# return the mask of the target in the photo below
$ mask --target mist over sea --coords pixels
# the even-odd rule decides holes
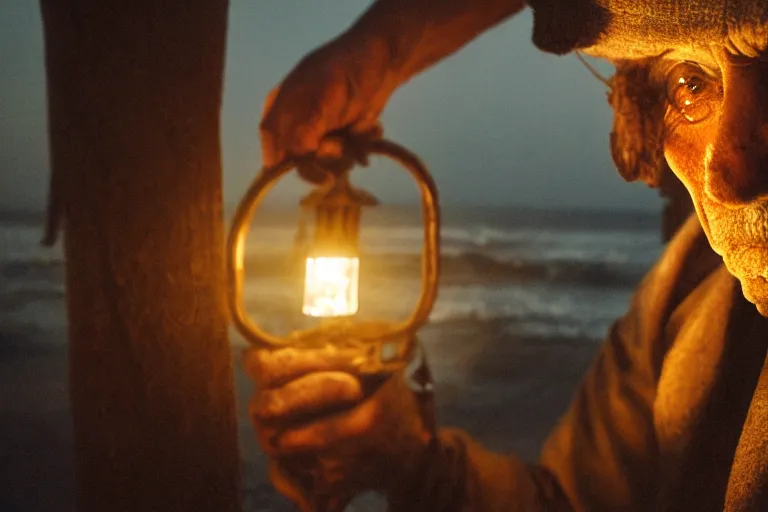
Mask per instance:
[[[462,426],[491,448],[534,458],[545,435],[562,410],[612,322],[626,311],[633,289],[662,251],[659,214],[642,212],[541,211],[525,209],[479,208],[446,208],[443,213],[440,293],[427,326],[420,335],[435,375],[440,423]],[[71,454],[71,423],[66,386],[66,330],[64,268],[61,247],[41,248],[42,216],[30,213],[0,213],[0,380],[0,511],[73,510]],[[419,210],[411,207],[381,207],[365,212],[361,237],[360,317],[400,319],[408,314],[418,298],[422,233]],[[297,214],[278,211],[260,212],[247,242],[245,301],[256,319],[278,335],[305,323],[300,312],[301,290],[294,250]],[[292,510],[266,483],[265,459],[256,446],[244,409],[251,386],[237,366],[237,382],[247,510]],[[245,342],[232,330],[231,342],[236,359]],[[375,501],[357,505],[355,510],[375,509]]]

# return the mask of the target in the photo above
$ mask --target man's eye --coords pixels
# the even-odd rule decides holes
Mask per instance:
[[[722,86],[706,74],[696,65],[689,63],[680,63],[670,70],[667,76],[667,98],[671,106],[681,114],[688,122],[693,123],[699,122],[707,118],[717,110],[722,100]]]

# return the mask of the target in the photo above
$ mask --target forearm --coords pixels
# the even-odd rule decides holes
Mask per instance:
[[[458,50],[484,32],[521,10],[525,4],[525,0],[377,0],[361,18],[349,29],[348,34],[358,40],[363,40],[373,45],[382,45],[387,49],[390,80],[396,86],[405,82],[415,75]]]
[[[553,475],[542,467],[527,464],[513,456],[497,454],[485,449],[461,430],[447,429],[440,432],[439,441],[425,461],[423,470],[418,472],[419,482],[405,482],[394,492],[389,493],[390,511],[413,512],[424,510],[439,512],[505,512],[570,511],[571,508]]]

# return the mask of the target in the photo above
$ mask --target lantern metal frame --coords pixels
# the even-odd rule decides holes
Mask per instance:
[[[363,350],[368,357],[360,357],[357,370],[366,373],[379,373],[401,367],[415,352],[415,332],[427,322],[437,296],[440,262],[440,218],[437,188],[428,170],[418,157],[404,147],[387,140],[379,139],[366,143],[362,148],[366,163],[368,154],[388,157],[408,171],[417,184],[420,195],[424,238],[421,255],[421,293],[415,308],[407,319],[401,322],[359,321],[352,319],[335,319],[310,329],[295,331],[284,337],[276,336],[263,329],[246,312],[243,302],[245,244],[252,219],[260,203],[276,183],[301,165],[295,159],[283,162],[274,167],[262,169],[237,207],[228,236],[226,248],[227,275],[229,283],[228,301],[232,322],[240,334],[252,345],[269,350],[285,347],[312,347],[333,344],[339,346],[353,346]]]

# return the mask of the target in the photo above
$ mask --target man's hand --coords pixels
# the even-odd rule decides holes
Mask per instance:
[[[363,135],[367,137],[380,131],[378,123],[379,115],[397,85],[389,72],[389,54],[386,45],[363,39],[354,35],[345,34],[307,55],[268,96],[265,102],[261,127],[261,138],[264,166],[273,166],[288,157],[302,157],[316,152],[325,136],[334,132],[346,131],[353,135]]]
[[[456,51],[479,35],[523,8],[524,0],[443,0],[439,2],[411,0],[378,0],[343,34],[306,56],[269,95],[265,102],[261,126],[261,137],[264,165],[271,167],[288,157],[302,157],[316,152],[322,140],[328,135],[338,131],[367,135],[377,129],[379,116],[393,92],[415,75]]]
[[[325,349],[307,350],[287,348],[274,351],[251,350],[246,353],[244,363],[247,372],[255,382],[257,390],[250,404],[250,413],[262,447],[271,458],[270,476],[275,487],[305,510],[320,497],[328,499],[332,509],[340,509],[358,493],[372,489],[388,493],[413,484],[422,468],[427,450],[434,436],[434,416],[431,392],[420,393],[414,382],[425,383],[428,379],[426,365],[379,377],[360,377],[355,374],[353,362],[358,353],[329,347]]]

